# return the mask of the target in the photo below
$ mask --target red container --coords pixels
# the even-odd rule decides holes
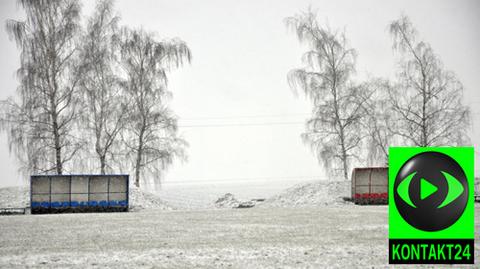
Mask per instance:
[[[388,204],[388,167],[366,167],[364,168],[355,168],[352,173],[351,179],[352,193],[352,199],[355,204]]]

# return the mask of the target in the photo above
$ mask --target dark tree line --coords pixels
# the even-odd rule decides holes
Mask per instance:
[[[388,25],[393,41],[393,49],[398,55],[398,74],[394,81],[378,78],[362,82],[353,81],[352,76],[355,72],[355,50],[349,46],[344,32],[335,31],[318,23],[315,13],[310,10],[285,20],[288,27],[295,32],[299,41],[307,46],[308,50],[302,57],[303,67],[291,71],[287,77],[294,92],[301,91],[313,102],[312,117],[306,122],[306,130],[302,137],[312,148],[318,159],[322,162],[328,173],[348,179],[352,164],[386,165],[388,161],[388,146],[447,146],[464,145],[469,142],[467,133],[470,125],[469,108],[463,104],[463,86],[454,73],[444,68],[442,63],[429,44],[419,39],[418,34],[409,19],[403,16]]]
[[[7,132],[10,146],[21,164],[21,170],[26,174],[92,173],[96,171],[102,174],[108,173],[131,172],[135,175],[135,183],[138,187],[142,179],[148,177],[155,182],[160,181],[162,173],[175,158],[184,158],[187,144],[178,134],[176,117],[169,107],[168,72],[190,62],[191,54],[187,45],[182,40],[157,40],[156,35],[141,29],[134,29],[119,26],[120,18],[115,12],[112,0],[98,0],[94,13],[87,19],[86,25],[80,24],[81,4],[75,0],[18,0],[19,5],[26,11],[26,21],[7,20],[6,29],[20,50],[20,67],[17,72],[19,85],[16,96],[1,102],[0,128]]]

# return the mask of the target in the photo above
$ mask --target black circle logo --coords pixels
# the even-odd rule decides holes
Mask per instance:
[[[411,158],[403,164],[396,176],[394,186],[394,200],[397,208],[400,214],[407,223],[418,229],[426,231],[437,231],[442,230],[451,226],[460,218],[463,213],[468,201],[468,182],[465,174],[461,166],[451,157],[442,153],[436,152],[424,152],[416,155]]]

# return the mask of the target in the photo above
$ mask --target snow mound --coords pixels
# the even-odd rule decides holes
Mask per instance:
[[[236,199],[234,195],[230,193],[226,193],[226,194],[219,198],[214,204],[216,208],[250,208],[254,207],[258,204],[263,202],[265,200],[263,199],[258,199],[244,200],[244,201]]]
[[[175,209],[169,205],[158,196],[154,194],[141,190],[135,187],[130,187],[129,197],[130,203],[130,208],[134,210],[149,209],[153,209],[170,210]],[[7,187],[5,188],[0,188],[0,208],[23,208],[29,206],[29,187]]]
[[[174,208],[160,198],[158,195],[144,191],[136,187],[130,187],[129,197],[130,201],[130,209],[136,210],[147,209],[173,210]]]
[[[215,201],[215,206],[218,208],[235,208],[239,206],[240,202],[240,201],[235,198],[233,194],[229,193],[227,193]]]
[[[288,189],[283,192],[268,199],[259,206],[266,207],[306,207],[311,206],[334,205],[339,205],[348,203],[343,200],[343,197],[349,197],[351,192],[351,185],[350,181],[342,180],[335,181],[321,181],[299,184]]]
[[[29,206],[29,188],[21,186],[17,187],[12,187],[0,188],[0,208],[24,208],[28,206]]]

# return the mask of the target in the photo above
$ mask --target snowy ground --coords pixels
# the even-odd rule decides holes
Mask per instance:
[[[315,206],[338,205],[350,204],[345,202],[343,198],[351,196],[351,185],[350,181],[340,180],[335,181],[315,181],[298,184],[278,194],[271,197],[258,206],[265,207],[308,207]]]
[[[125,213],[0,216],[0,268],[38,267],[61,268],[67,267],[82,268],[96,267],[101,268],[296,268],[387,268],[387,206],[364,206],[344,205],[339,206],[308,208],[265,208],[193,211],[175,211],[153,210]],[[479,262],[480,247],[477,242],[475,251]],[[480,214],[478,206],[476,216]]]
[[[227,193],[233,194],[235,198],[241,201],[248,201],[252,199],[266,199],[280,193],[286,189],[301,183],[301,180],[279,180],[274,182],[266,180],[257,180],[259,181],[237,182],[223,182],[209,183],[187,184],[170,184],[166,182],[158,193],[162,200],[175,207],[181,209],[208,209],[215,208],[215,201],[222,197]]]
[[[126,213],[107,213],[0,216],[0,268],[48,267],[55,268],[202,268],[388,268],[387,227],[388,210],[387,206],[357,206],[343,201],[341,197],[349,195],[350,185],[346,181],[316,182],[297,184],[271,197],[257,207],[248,209],[233,209],[217,210],[214,201],[229,191],[242,200],[268,197],[272,190],[269,185],[260,183],[236,186],[220,185],[213,187],[202,185],[163,189],[161,197],[132,188],[130,195],[133,211]],[[29,202],[27,188],[0,188],[0,207],[23,207]],[[479,223],[480,206],[476,206],[476,223]],[[475,253],[479,262],[480,246],[477,242]],[[439,268],[437,265],[426,268]]]
[[[274,207],[309,206],[339,204],[343,204],[342,196],[350,196],[350,183],[347,181],[313,181],[283,180],[276,182],[262,181],[223,183],[193,184],[165,184],[161,190],[154,195],[148,192],[142,191],[134,187],[130,187],[130,204],[132,209],[136,211],[143,209],[160,209],[169,210],[173,209],[192,210],[201,210],[218,208],[217,200],[229,193],[233,194],[236,200],[244,202],[254,199],[267,199],[264,206]],[[27,187],[10,187],[6,188],[0,188],[0,208],[7,207],[25,207],[29,205],[29,193]],[[230,206],[219,206],[225,208]]]
[[[130,187],[129,195],[130,203],[130,210],[155,209],[168,210],[172,210],[175,208],[163,200],[157,195],[147,192],[143,191],[138,188],[134,187]]]
[[[5,188],[0,188],[0,208],[23,208],[29,206],[29,191],[27,187],[7,187]]]

